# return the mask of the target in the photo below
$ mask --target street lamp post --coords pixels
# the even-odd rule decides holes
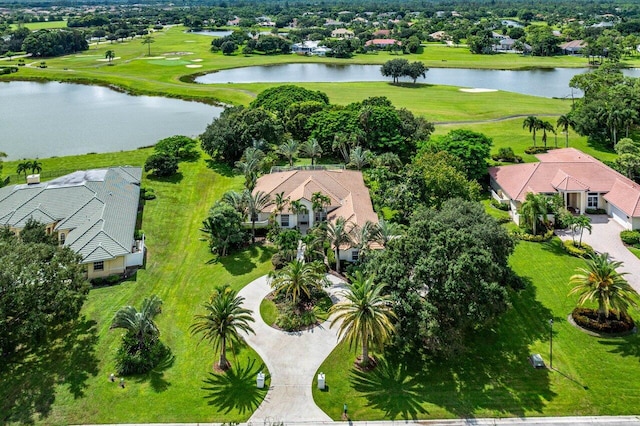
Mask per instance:
[[[549,319],[550,331],[550,369],[553,369],[553,327],[554,321],[551,317],[551,319]]]

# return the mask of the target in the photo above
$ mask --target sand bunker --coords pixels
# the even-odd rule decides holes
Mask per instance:
[[[193,59],[190,61],[195,62],[201,62],[204,60],[202,59]]]
[[[202,67],[202,65],[190,64],[185,66],[188,68],[198,68]]]
[[[163,56],[156,56],[152,57],[147,57],[139,58],[137,59],[150,60],[165,59],[165,57]]]
[[[166,58],[167,61],[181,60],[180,59],[179,57],[173,57],[171,58]]]
[[[458,90],[462,92],[473,93],[479,93],[494,92],[498,91],[496,89],[476,88],[472,88],[464,89],[466,88],[462,88]]]
[[[107,62],[110,60],[106,58],[101,58],[103,59],[97,59],[97,61],[102,62]],[[117,60],[122,58],[120,57],[116,57],[112,58],[112,61]]]

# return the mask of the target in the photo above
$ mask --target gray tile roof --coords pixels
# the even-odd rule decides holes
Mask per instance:
[[[78,171],[41,184],[22,185],[0,188],[0,226],[22,228],[30,217],[46,224],[56,223],[56,231],[69,231],[64,243],[81,255],[84,263],[111,259],[130,253],[135,242],[134,235],[140,191],[139,185],[142,175],[142,169],[138,167],[115,167],[115,168]]]

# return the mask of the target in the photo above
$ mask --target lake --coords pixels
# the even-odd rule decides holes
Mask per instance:
[[[479,88],[495,89],[543,97],[569,98],[582,96],[580,92],[569,87],[569,82],[574,75],[589,72],[586,68],[568,68],[540,69],[516,71],[495,70],[431,68],[426,74],[426,79],[419,78],[417,82],[424,83]],[[250,83],[259,82],[274,83],[297,82],[345,82],[368,81],[390,81],[390,78],[383,77],[380,73],[380,65],[343,65],[321,64],[286,64],[269,66],[256,66],[218,71],[197,77],[195,81],[202,84],[225,83]],[[640,76],[640,69],[624,70],[625,75]],[[400,81],[411,82],[409,78]]]
[[[133,149],[154,144],[160,139],[177,134],[192,136],[202,133],[213,118],[219,116],[222,108],[199,103],[161,97],[133,96],[117,92],[104,87],[52,82],[48,83],[24,82],[2,82],[0,87],[0,127],[2,134],[0,141],[0,150],[6,153],[9,159],[61,156],[94,152],[110,152]]]

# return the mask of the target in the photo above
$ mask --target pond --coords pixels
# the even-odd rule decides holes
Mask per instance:
[[[422,83],[502,90],[536,96],[566,98],[582,96],[580,92],[569,87],[569,82],[574,75],[588,72],[587,68],[562,68],[513,71],[497,70],[431,68],[426,74],[426,79],[421,78],[417,81]],[[218,71],[197,77],[195,81],[203,84],[222,83],[251,83],[258,82],[269,83],[300,82],[344,82],[367,81],[389,81],[390,79],[381,75],[379,65],[344,65],[322,64],[285,64],[270,66],[256,66]],[[640,69],[625,70],[625,74],[637,77],[640,76]],[[412,80],[404,79],[403,81],[409,82]]]
[[[202,133],[213,118],[220,114],[222,108],[199,103],[159,97],[133,96],[117,92],[104,87],[79,85],[63,83],[5,82],[0,84],[0,127],[2,134],[0,141],[0,150],[6,153],[9,159],[61,156],[94,152],[110,152],[133,149],[154,144],[160,139],[177,134],[192,136]]]

